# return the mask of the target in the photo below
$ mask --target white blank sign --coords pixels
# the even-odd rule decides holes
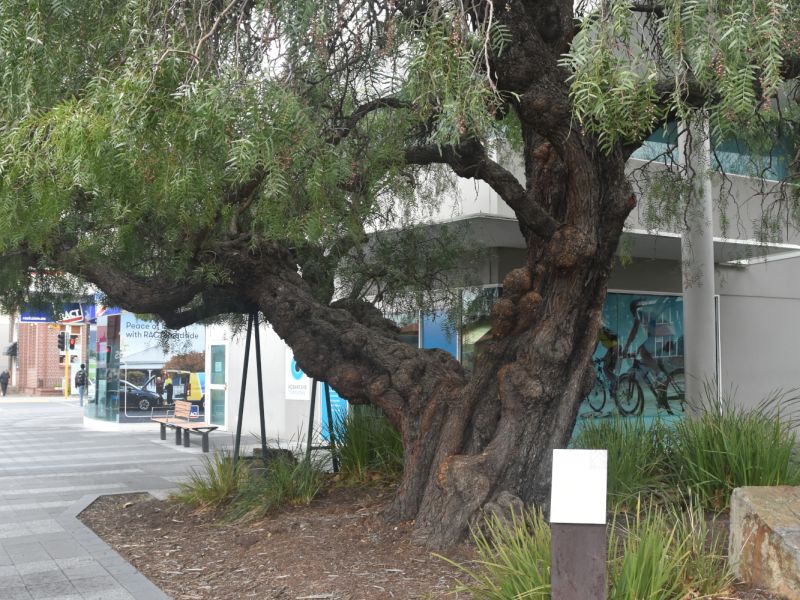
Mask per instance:
[[[606,524],[607,470],[607,450],[555,449],[553,453],[550,516],[551,523],[574,524]]]

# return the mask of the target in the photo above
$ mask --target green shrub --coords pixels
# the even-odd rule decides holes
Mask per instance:
[[[285,456],[279,456],[269,462],[267,468],[251,475],[244,484],[226,512],[227,516],[232,519],[245,519],[260,518],[284,506],[291,505],[309,505],[324,484],[325,476],[320,464],[312,460],[295,461]]]
[[[722,535],[710,531],[702,510],[692,506],[685,512],[673,506],[667,508],[651,501],[644,506],[638,505],[635,512],[621,515],[609,526],[609,600],[670,600],[718,593],[728,586],[731,580],[724,553],[724,541]]]
[[[336,456],[338,460],[341,476],[344,481],[351,483],[365,482],[372,479],[397,480],[402,475],[404,462],[402,438],[400,434],[380,411],[367,407],[354,407],[345,417],[334,421],[334,431],[336,442]]]
[[[673,600],[677,598],[693,598],[721,592],[731,581],[724,554],[723,536],[711,533],[700,507],[690,507],[686,513],[651,502],[643,505],[638,501],[631,513],[624,513],[608,527],[608,570],[609,600]],[[466,577],[453,593],[467,592],[475,600],[550,599],[550,557],[551,539],[550,528],[540,512],[528,512],[522,517],[502,520],[493,515],[487,519],[483,528],[472,532],[479,560],[463,565],[444,559],[458,568]]]
[[[444,559],[455,566],[467,576],[466,581],[460,581],[456,592],[466,592],[476,599],[496,600],[523,599],[550,599],[550,569],[551,535],[549,526],[540,511],[532,511],[508,520],[493,515],[486,520],[483,528],[474,530],[472,536],[479,559],[473,563],[463,565]]]
[[[234,465],[231,452],[227,450],[215,451],[212,457],[203,457],[203,463],[200,473],[196,469],[191,469],[189,482],[179,484],[178,491],[171,495],[172,499],[196,508],[219,508],[228,504],[238,492],[240,488],[249,477],[249,471],[239,462]]]
[[[793,428],[795,422],[782,411],[792,407],[796,399],[781,393],[774,393],[754,408],[747,409],[735,406],[730,396],[725,397],[720,406],[715,402],[706,402],[699,417],[682,419],[674,425],[673,440],[670,460],[675,484],[687,488],[702,506],[718,510],[728,508],[732,489],[744,486],[800,485],[800,466],[796,452],[797,440]]]
[[[577,437],[571,442],[574,448],[597,449],[606,449],[608,453],[608,476],[607,483],[609,506],[614,509],[621,509],[635,503],[640,496],[658,496],[662,498],[671,493],[667,478],[668,470],[666,459],[666,442],[668,431],[666,426],[658,420],[649,425],[641,418],[622,418],[587,420]]]

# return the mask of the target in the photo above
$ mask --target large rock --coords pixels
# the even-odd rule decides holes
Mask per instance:
[[[729,559],[738,577],[747,582],[784,596],[790,600],[800,600],[800,487],[777,486],[773,487],[745,487],[735,489],[731,499]]]

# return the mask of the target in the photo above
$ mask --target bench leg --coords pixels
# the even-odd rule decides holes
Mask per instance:
[[[159,423],[160,427],[160,439],[162,440],[166,440],[166,427],[164,423]]]
[[[202,432],[202,450],[205,454],[209,452],[209,445],[208,432]]]
[[[184,429],[183,434],[183,446],[186,447],[190,447],[190,430],[188,429]]]
[[[179,427],[175,427],[176,436],[175,437],[175,444],[177,445],[181,445],[182,443],[181,428]]]

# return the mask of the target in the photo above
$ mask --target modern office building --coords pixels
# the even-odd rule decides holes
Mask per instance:
[[[777,209],[790,154],[786,148],[769,157],[752,156],[731,143],[718,145],[708,161],[706,188],[712,192],[713,217],[707,219],[700,239],[683,240],[678,228],[663,224],[654,229],[651,205],[641,194],[627,222],[604,311],[604,325],[595,355],[598,385],[580,410],[581,418],[623,414],[661,415],[669,419],[683,415],[686,384],[701,395],[704,383],[715,379],[726,394],[732,391],[738,404],[753,406],[772,390],[800,387],[800,371],[795,347],[800,336],[800,236],[789,227],[767,229],[763,211]],[[478,289],[465,291],[464,302],[478,308],[452,332],[440,315],[411,316],[401,323],[406,340],[423,348],[444,348],[470,367],[489,328],[488,308],[499,293],[504,274],[525,263],[524,242],[512,210],[487,186],[461,180],[456,200],[441,205],[432,225],[463,224],[471,243],[485,250],[477,269]],[[285,441],[303,438],[309,411],[310,383],[297,371],[289,348],[264,324],[261,339],[268,439]],[[208,328],[206,350],[211,422],[225,429],[235,430],[241,387],[244,335],[234,336],[229,328],[217,326]],[[629,160],[629,173],[642,189],[672,160],[681,160],[676,135],[658,132]],[[255,363],[251,357],[243,423],[244,431],[258,432]],[[701,250],[713,261],[713,270],[702,268]],[[315,421],[319,427],[326,418],[318,400]],[[333,411],[347,409],[336,398]],[[699,304],[701,311],[683,303]],[[695,360],[686,362],[694,350]]]

